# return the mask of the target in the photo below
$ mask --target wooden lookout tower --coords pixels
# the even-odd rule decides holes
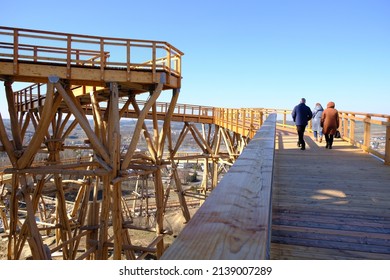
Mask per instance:
[[[3,151],[8,155],[11,166],[5,171],[10,188],[2,191],[2,195],[9,204],[10,223],[5,226],[8,231],[8,259],[19,259],[26,244],[31,250],[31,259],[49,259],[54,252],[61,252],[62,259],[95,259],[122,258],[135,259],[135,250],[155,252],[158,257],[163,251],[163,207],[164,201],[161,168],[168,163],[163,157],[164,146],[169,137],[170,122],[179,95],[181,83],[181,64],[183,53],[167,42],[97,37],[4,27],[0,27],[0,78],[4,85],[12,131],[6,131],[3,118],[0,118],[0,139]],[[148,248],[137,248],[133,245],[127,229],[133,227],[125,214],[121,183],[136,176],[150,176],[154,182],[155,192],[156,221],[155,226],[156,238]],[[121,118],[130,112],[137,121],[131,139],[121,139]],[[65,141],[76,126],[81,127],[87,137],[83,146],[74,147]],[[163,91],[171,91],[171,100],[163,115],[158,113],[157,102]],[[55,189],[54,210],[48,210],[44,196],[45,190],[50,186]],[[68,205],[65,198],[66,188],[77,188],[77,197],[72,205]],[[90,151],[89,156],[65,157],[65,150],[79,149]],[[54,234],[57,246],[49,248],[42,237]],[[147,144],[147,153],[138,153],[137,145],[143,136]],[[12,86],[19,82],[29,83],[25,90],[15,91]],[[145,125],[145,118],[153,119],[153,134]],[[27,135],[26,130],[31,124],[34,128],[34,135]],[[81,241],[84,247],[80,251]]]

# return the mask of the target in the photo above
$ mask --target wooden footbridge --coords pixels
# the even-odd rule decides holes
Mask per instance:
[[[234,109],[178,104],[181,82],[181,64],[183,53],[167,42],[89,36],[4,27],[0,27],[0,78],[3,82],[9,115],[9,124],[0,116],[0,149],[7,159],[1,168],[0,210],[2,230],[3,257],[9,259],[142,259],[152,255],[158,259],[390,259],[390,116],[340,111],[342,139],[337,140],[332,150],[325,149],[322,143],[315,142],[307,135],[308,147],[306,151],[297,150],[294,127],[288,124],[289,110],[262,109],[256,108]],[[173,196],[186,225],[169,248],[165,241],[172,232],[166,228],[165,214]],[[194,160],[202,165],[202,182],[195,189],[184,186],[180,176],[179,162]],[[82,129],[86,141],[77,145],[69,139],[77,129]],[[181,150],[189,138],[199,151],[184,155]],[[189,210],[190,197],[202,205],[192,217]],[[125,119],[132,119],[135,125],[130,133],[121,129]],[[171,92],[171,101],[167,103],[157,101],[165,92]],[[130,182],[137,182],[131,195],[127,194]],[[153,237],[146,244],[139,241],[151,233]],[[19,82],[28,83],[27,87],[14,89]],[[178,132],[171,127],[174,123],[182,125]],[[147,184],[153,187],[153,195],[149,195]],[[75,151],[81,151],[82,156],[75,156]],[[76,193],[70,202],[69,195]]]

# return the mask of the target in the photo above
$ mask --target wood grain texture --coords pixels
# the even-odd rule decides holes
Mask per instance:
[[[325,143],[315,142],[308,132],[305,137],[307,143],[305,152],[296,147],[297,135],[286,130],[277,130],[276,136],[275,167],[273,191],[273,219],[272,232],[271,259],[390,259],[390,169],[378,159],[352,146],[347,142],[340,140],[335,141],[332,150],[325,149]]]
[[[221,181],[202,206],[196,213],[175,241],[163,255],[161,259],[266,259],[269,241],[269,228],[272,175],[274,155],[274,140],[276,115],[271,115],[248,145],[242,154]]]

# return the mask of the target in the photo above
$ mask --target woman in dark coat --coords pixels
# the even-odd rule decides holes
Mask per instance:
[[[327,105],[327,107],[324,111],[321,117],[321,125],[323,129],[323,134],[325,135],[326,143],[326,148],[332,149],[333,140],[339,126],[339,116],[338,112],[335,108],[335,103],[331,101]]]

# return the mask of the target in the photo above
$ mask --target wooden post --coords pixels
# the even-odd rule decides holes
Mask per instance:
[[[350,138],[349,143],[355,144],[356,143],[355,134],[356,123],[355,116],[356,118],[355,114],[351,114],[350,117],[350,123],[349,140]]]
[[[343,123],[343,134],[344,138],[346,135],[348,138],[348,115],[345,113],[341,114],[343,115],[343,119],[342,117]]]
[[[17,163],[17,159],[14,153],[14,148],[11,141],[8,138],[8,137],[4,124],[3,119],[0,112],[0,141],[3,145],[8,156],[12,165],[15,167]]]
[[[109,146],[108,149],[110,156],[110,164],[113,168],[110,177],[110,181],[116,177],[120,168],[120,137],[119,114],[119,95],[117,83],[111,83],[110,92],[111,90],[108,125],[108,133],[107,137]],[[113,183],[115,184],[110,183],[111,192],[113,197],[112,202],[112,214],[114,238],[114,260],[121,260],[123,233],[122,223],[123,217],[122,218],[121,196],[122,194],[121,183]]]
[[[37,225],[35,219],[35,211],[29,194],[28,193],[28,188],[27,183],[25,179],[25,175],[22,177],[23,185],[21,193],[26,204],[27,213],[28,213],[26,222],[28,227],[29,235],[28,241],[30,246],[31,252],[34,259],[41,260],[49,259],[45,252],[44,247],[43,241],[39,233]]]
[[[386,165],[390,165],[390,118],[387,119],[386,130],[386,134],[385,151],[385,157],[384,162]]]
[[[159,169],[155,172],[154,177],[155,190],[156,198],[156,234],[159,235],[163,234],[163,218],[164,208],[163,210],[164,202],[164,191],[162,181],[162,177],[161,170]],[[157,258],[160,258],[164,251],[164,243],[162,238],[161,241],[157,243],[156,248],[157,246]]]
[[[23,143],[21,136],[20,127],[18,124],[18,115],[14,101],[14,96],[13,91],[11,86],[11,82],[6,81],[4,84],[5,84],[6,97],[7,98],[8,108],[10,118],[11,126],[11,130],[15,147],[15,149],[21,151],[22,149],[22,141]]]
[[[367,152],[370,147],[371,133],[371,125],[370,120],[371,122],[371,116],[369,115],[368,114],[364,120],[364,135],[363,150]]]

